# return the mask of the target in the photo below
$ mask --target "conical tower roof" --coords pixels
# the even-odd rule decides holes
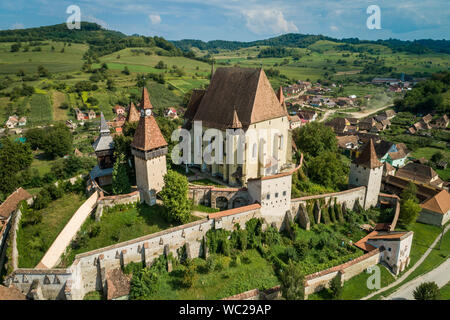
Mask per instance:
[[[110,132],[109,127],[104,116],[102,112],[101,113],[100,130],[100,134],[105,134],[105,133],[109,134]]]
[[[277,97],[280,102],[280,103],[286,112],[287,114],[287,109],[284,96],[283,91],[283,89],[281,85],[278,91],[277,96]]]
[[[156,121],[151,111],[152,107],[150,101],[146,87],[143,90],[143,94],[141,103],[141,107],[143,106],[139,121],[131,146],[136,149],[143,151],[148,151],[167,146],[167,142],[166,142]]]
[[[370,139],[359,156],[359,157],[354,160],[353,163],[365,167],[372,169],[383,166],[383,164],[379,161],[377,156],[375,150],[373,139]]]
[[[131,102],[129,110],[127,115],[126,122],[135,122],[139,121],[140,117],[139,111],[137,109],[133,102]]]
[[[231,123],[230,124],[230,128],[233,129],[238,129],[242,128],[242,124],[239,118],[235,107],[233,113],[233,118]]]
[[[140,104],[140,108],[143,109],[153,109],[153,107],[150,101],[150,100],[147,88],[145,87],[144,87],[142,92],[142,96]]]

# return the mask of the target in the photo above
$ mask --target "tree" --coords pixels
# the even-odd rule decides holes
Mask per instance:
[[[5,193],[11,193],[17,186],[17,182],[16,175],[19,171],[27,169],[31,165],[33,158],[29,143],[12,142],[9,138],[5,138],[0,141],[0,182],[0,192]]]
[[[410,199],[417,203],[419,202],[416,196],[417,192],[417,187],[414,183],[410,182],[409,182],[408,186],[403,190],[401,194],[401,198],[404,200],[406,200]]]
[[[39,65],[38,68],[37,72],[38,72],[39,77],[49,77],[50,75],[49,71],[44,67],[41,65]]]
[[[425,282],[416,287],[416,288],[413,293],[415,301],[416,300],[439,300],[440,298],[440,291],[438,285],[434,282]]]
[[[127,66],[125,66],[123,71],[121,72],[126,75],[130,75],[130,72]]]
[[[149,299],[152,295],[158,291],[158,281],[159,277],[157,272],[151,268],[144,268],[134,274],[131,280],[130,297],[130,299]]]
[[[114,194],[127,194],[131,192],[131,187],[127,170],[126,166],[125,157],[122,153],[116,160],[113,167],[112,178],[112,188]]]
[[[21,44],[19,43],[14,43],[16,44],[12,44],[11,47],[10,52],[18,52],[21,46]]]
[[[401,202],[399,218],[399,222],[405,226],[407,226],[415,222],[419,213],[420,213],[422,209],[420,205],[412,199],[408,199],[406,200],[402,200]]]
[[[25,132],[25,136],[27,143],[29,143],[32,149],[35,150],[39,148],[39,149],[43,149],[45,141],[46,135],[46,134],[45,130],[38,128],[31,128]]]
[[[338,300],[341,298],[343,287],[341,281],[341,277],[338,275],[331,280],[330,281],[330,286],[329,288],[331,292],[333,299]]]
[[[313,157],[315,157],[325,151],[337,152],[338,148],[337,140],[334,133],[331,128],[321,123],[317,122],[312,122],[293,131],[293,138],[298,148],[303,152]]]
[[[439,151],[435,153],[434,153],[431,158],[431,161],[435,162],[436,163],[437,163],[443,159],[444,157],[443,153]]]
[[[337,153],[326,151],[321,153],[317,156],[309,160],[307,170],[309,178],[314,182],[324,186],[328,188],[338,189],[341,185],[345,185],[347,182],[347,173],[348,169],[343,163],[340,159],[339,155]]]
[[[58,124],[53,127],[46,129],[47,131],[46,137],[44,142],[43,149],[47,154],[54,158],[59,156],[60,157],[71,153],[72,147],[73,138],[72,134],[69,129],[63,124]]]
[[[281,281],[281,292],[283,297],[288,300],[304,300],[304,276],[297,265],[294,262],[290,261],[286,268],[282,271],[280,279]]]
[[[168,215],[169,221],[172,221],[183,224],[188,222],[190,217],[191,202],[188,198],[188,182],[186,177],[180,174],[175,171],[169,170],[164,177],[164,181],[165,185],[160,194],[162,199]]]
[[[108,79],[107,82],[107,89],[111,91],[113,91],[117,88],[115,88],[115,83],[112,79]]]

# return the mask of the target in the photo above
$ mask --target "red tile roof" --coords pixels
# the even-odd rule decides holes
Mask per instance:
[[[370,139],[368,144],[366,144],[366,145],[361,153],[358,158],[353,161],[354,164],[360,165],[371,169],[383,166],[383,164],[379,161],[377,156],[375,150],[374,144],[372,139]]]
[[[0,206],[0,219],[8,219],[11,214],[17,207],[20,201],[25,200],[26,200],[32,197],[32,196],[29,192],[22,188],[19,188],[10,195],[8,197]]]
[[[232,209],[219,212],[210,214],[208,215],[208,219],[215,219],[223,217],[237,214],[248,211],[255,210],[261,208],[261,205],[257,203],[250,205]]]
[[[450,209],[450,194],[445,190],[443,190],[437,194],[420,205],[424,209],[438,213],[442,214],[446,214]]]

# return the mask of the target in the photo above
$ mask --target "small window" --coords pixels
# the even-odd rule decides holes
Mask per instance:
[[[391,248],[388,248],[389,253],[391,250]]]
[[[270,198],[270,194],[269,195],[268,193],[266,197],[268,201]]]
[[[275,198],[278,198],[278,195],[280,194],[276,193],[275,194]]]
[[[253,147],[252,157],[255,158],[257,157],[257,144],[255,143],[254,142]]]
[[[285,191],[283,191],[283,196],[286,196],[287,192]]]

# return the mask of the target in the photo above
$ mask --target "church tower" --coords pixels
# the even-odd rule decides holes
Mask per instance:
[[[153,115],[153,107],[150,101],[147,89],[143,87],[142,97],[140,105],[141,112],[139,122],[131,146],[135,161],[136,178],[137,186],[140,192],[141,200],[146,202],[149,205],[154,205],[156,202],[156,194],[161,191],[164,185],[163,178],[167,171],[166,166],[166,155],[168,151],[167,144]]]
[[[376,206],[381,186],[381,182],[383,170],[383,164],[379,161],[375,151],[373,140],[371,138],[359,156],[352,162],[350,167],[349,184],[351,186],[366,186],[365,204],[360,204],[366,209]]]

